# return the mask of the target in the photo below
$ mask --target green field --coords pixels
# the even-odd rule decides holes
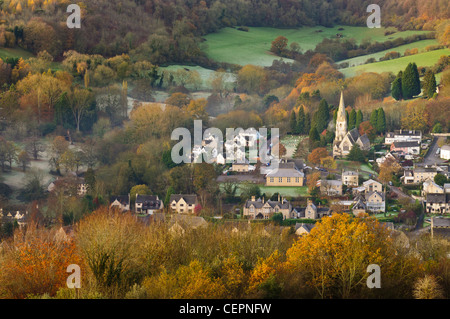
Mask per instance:
[[[341,72],[347,77],[352,77],[360,73],[367,72],[373,72],[377,73],[388,72],[392,72],[396,75],[400,70],[404,70],[409,63],[414,62],[419,66],[432,66],[438,61],[441,56],[446,55],[450,55],[450,49],[446,48],[448,49],[444,49],[427,52],[391,60],[367,64],[347,68],[338,70]],[[390,51],[396,51],[394,49]]]
[[[417,48],[419,51],[419,53],[425,52],[424,49],[428,46],[433,45],[437,45],[440,43],[435,39],[424,40],[415,42],[408,44],[403,45],[390,49],[374,53],[348,59],[337,62],[338,64],[345,63],[345,62],[349,63],[349,67],[357,66],[363,64],[370,58],[374,58],[378,61],[382,57],[384,57],[386,53],[394,51],[399,53],[403,56],[405,50],[410,49]]]
[[[293,29],[280,29],[265,27],[250,27],[249,32],[240,31],[232,28],[226,28],[222,29],[218,32],[206,35],[203,49],[209,57],[217,61],[243,65],[250,64],[265,66],[270,66],[273,61],[280,58],[270,53],[271,42],[278,36],[282,35],[288,38],[289,42],[297,42],[300,46],[303,52],[307,50],[312,49],[325,38],[335,38],[337,33],[341,33],[344,38],[354,38],[358,44],[365,40],[382,42],[395,39],[399,37],[406,37],[411,35],[427,33],[427,31],[407,31],[397,32],[388,36],[383,35],[387,28],[372,29],[365,27],[345,26],[336,26],[332,28],[318,27],[305,27]],[[341,27],[345,30],[337,30]],[[283,59],[286,61],[292,61],[288,59]],[[316,32],[321,29],[323,32]]]
[[[170,65],[172,66],[162,67],[158,68],[162,71],[166,71],[175,72],[180,69],[187,69],[191,71],[195,71],[198,72],[202,80],[202,82],[199,88],[197,88],[203,90],[207,90],[211,89],[210,80],[211,76],[213,75],[215,71],[198,66],[178,65]],[[233,82],[236,80],[235,75],[231,73],[227,73],[227,75],[225,78],[225,82],[226,82],[228,86],[232,87]]]
[[[1,48],[0,51],[0,58],[3,59],[9,58],[14,57],[12,58],[22,57],[23,59],[27,59],[35,56],[30,52],[19,48]]]

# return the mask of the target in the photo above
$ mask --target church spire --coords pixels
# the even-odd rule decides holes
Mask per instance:
[[[337,121],[343,121],[347,122],[345,107],[344,100],[343,91],[341,91],[340,102],[339,106],[338,111]]]
[[[336,122],[336,128],[335,141],[338,142],[342,141],[345,136],[347,133],[347,127],[348,127],[347,123],[347,119],[344,101],[343,92],[341,91],[340,103],[339,105]]]

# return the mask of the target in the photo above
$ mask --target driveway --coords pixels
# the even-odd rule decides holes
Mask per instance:
[[[415,200],[411,197],[403,192],[400,188],[394,186],[390,186],[390,190],[398,195],[398,198],[405,198],[409,199],[411,203],[415,203]]]
[[[440,140],[441,141],[446,138],[444,137],[434,137],[434,138],[431,144],[430,143],[430,148],[427,154],[424,158],[424,164],[427,165],[439,164],[444,162],[446,160],[441,159],[439,155],[435,155],[439,147],[438,145]]]

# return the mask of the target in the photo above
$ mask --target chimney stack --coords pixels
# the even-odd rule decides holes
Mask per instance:
[[[252,196],[251,199],[253,201],[255,201],[255,196]]]

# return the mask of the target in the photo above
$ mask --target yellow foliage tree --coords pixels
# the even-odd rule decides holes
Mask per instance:
[[[386,258],[391,254],[390,247],[392,240],[387,229],[381,226],[375,219],[362,218],[353,218],[347,214],[337,214],[330,217],[325,217],[313,228],[308,236],[302,237],[287,251],[286,256],[287,260],[285,265],[286,269],[294,272],[299,271],[306,273],[307,285],[315,289],[320,298],[333,297],[349,298],[360,287],[364,286],[369,273],[365,272],[369,264],[378,264],[381,268],[386,262]]]
[[[143,281],[143,286],[149,298],[176,299],[213,299],[224,298],[226,295],[226,289],[223,283],[218,279],[212,278],[208,269],[201,264],[198,260],[194,260],[187,266],[180,266],[175,273],[168,273],[165,269],[158,275],[147,278]]]

